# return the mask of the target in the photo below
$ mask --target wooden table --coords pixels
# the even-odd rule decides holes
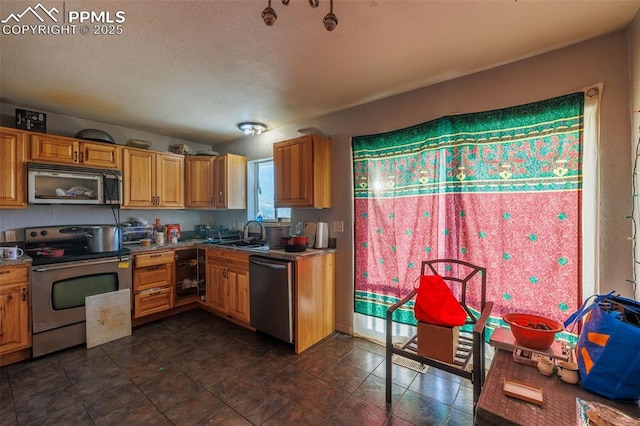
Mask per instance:
[[[636,417],[640,417],[640,408],[636,405],[617,403],[584,390],[578,385],[571,385],[564,382],[555,376],[548,377],[540,374],[537,368],[517,363],[512,359],[512,353],[504,350],[497,350],[494,357],[475,410],[475,421],[477,425],[495,425],[560,426],[577,424],[576,397],[589,401],[594,401],[604,403]],[[539,387],[543,390],[544,404],[540,406],[503,395],[503,383],[505,378]]]

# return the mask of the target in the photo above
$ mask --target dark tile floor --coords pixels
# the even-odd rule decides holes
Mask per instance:
[[[300,355],[295,355],[291,347],[260,334],[249,332],[199,309],[134,329],[133,335],[90,349],[81,346],[0,369],[0,425],[201,425],[205,424],[244,425],[472,425],[472,388],[469,381],[435,369],[422,374],[394,364],[393,406],[391,412],[385,408],[384,385],[385,372],[383,347],[362,339],[336,333]]]

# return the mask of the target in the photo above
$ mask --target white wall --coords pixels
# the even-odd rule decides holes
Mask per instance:
[[[636,152],[640,150],[640,12],[638,12],[635,17],[630,27],[629,34],[629,54],[631,61],[630,72],[631,70],[631,86],[632,100],[631,116],[632,138],[631,142],[632,150],[632,162],[638,162],[638,167],[640,167],[640,158],[636,158]],[[640,261],[640,227],[640,196],[634,197],[635,209],[635,218],[638,228],[636,234],[636,246],[634,258],[636,261]],[[636,181],[636,193],[640,192],[640,169],[634,177]],[[640,264],[634,262],[636,281],[640,279]],[[640,286],[635,286],[635,296],[636,300],[640,300]]]
[[[631,160],[629,154],[629,142],[631,138],[629,32],[620,31],[596,39],[490,70],[363,105],[305,122],[297,123],[253,137],[242,138],[229,144],[227,150],[245,155],[251,160],[270,156],[273,142],[296,137],[298,129],[312,127],[320,129],[332,138],[332,176],[333,208],[324,210],[293,210],[292,220],[322,220],[330,223],[330,235],[338,238],[338,252],[336,262],[336,323],[339,330],[350,332],[353,318],[353,210],[351,156],[351,137],[399,129],[450,114],[474,112],[521,104],[562,95],[599,82],[604,83],[601,108],[601,202],[600,279],[603,291],[614,289],[630,297],[632,287],[626,280],[632,278],[631,222],[625,218],[631,212]],[[210,217],[223,223],[241,214],[237,212],[215,212]],[[344,221],[345,233],[332,233],[331,221]],[[634,58],[638,61],[637,46],[638,18],[634,22]],[[20,219],[27,216],[17,212],[9,220],[16,228]],[[8,217],[6,212],[0,212],[0,218]],[[10,229],[0,223],[0,230]],[[58,219],[66,213],[56,213]]]
[[[102,130],[110,134],[114,139],[116,144],[123,145],[127,143],[129,139],[138,139],[152,142],[151,149],[157,151],[168,151],[171,144],[187,144],[195,150],[203,150],[211,147],[202,142],[188,141],[178,139],[134,129],[117,126],[110,124],[81,118],[58,114],[50,111],[36,109],[36,111],[46,113],[47,115],[47,134],[72,137],[80,130],[92,128]],[[6,103],[0,104],[0,125],[6,127],[15,128],[15,108],[30,110],[29,106],[23,106]]]
[[[629,155],[630,125],[629,111],[630,97],[628,46],[628,31],[620,31],[599,38],[511,64],[349,109],[306,122],[295,123],[287,127],[268,132],[251,139],[243,139],[232,143],[232,148],[252,159],[258,158],[268,152],[273,142],[297,136],[297,129],[311,127],[320,129],[332,138],[333,208],[325,210],[293,210],[292,220],[321,220],[330,222],[330,235],[338,238],[336,308],[336,322],[339,330],[350,332],[353,315],[353,202],[352,197],[351,136],[370,134],[398,129],[447,115],[488,110],[526,103],[562,95],[599,82],[604,82],[601,109],[601,202],[600,279],[603,291],[614,289],[627,296],[631,294],[631,286],[626,280],[632,277],[632,263],[630,235],[632,222],[625,218],[631,211],[631,163]],[[331,232],[331,221],[344,220],[346,233]]]

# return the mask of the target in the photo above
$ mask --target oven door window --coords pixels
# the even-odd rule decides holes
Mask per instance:
[[[88,275],[60,280],[53,283],[51,297],[52,306],[54,310],[62,310],[85,306],[85,297],[118,290],[118,273],[108,273]]]

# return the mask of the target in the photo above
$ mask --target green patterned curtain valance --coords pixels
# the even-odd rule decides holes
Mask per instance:
[[[583,114],[582,109],[576,109],[576,98],[582,99],[584,93],[576,93],[546,101],[493,111],[444,117],[397,131],[353,138],[354,198],[411,196],[447,192],[502,192],[561,191],[581,188],[580,150]]]

